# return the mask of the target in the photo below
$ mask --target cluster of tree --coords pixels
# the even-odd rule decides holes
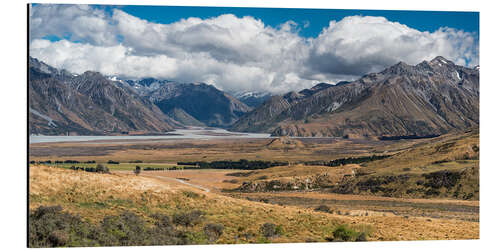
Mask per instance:
[[[425,135],[421,136],[415,135],[397,136],[382,136],[378,138],[383,141],[384,140],[394,140],[411,139],[419,139],[434,138],[439,136],[441,135],[435,134],[431,134],[429,135]]]
[[[194,226],[205,222],[204,211],[195,210],[176,214],[172,217],[164,214],[153,214],[148,216],[153,223],[149,224],[144,218],[132,212],[127,211],[119,215],[108,215],[101,221],[96,224],[83,220],[79,217],[63,211],[62,206],[55,206],[49,207],[41,206],[29,212],[29,247],[79,247],[112,246],[137,246],[160,245],[180,245],[200,243],[213,243],[222,236],[224,229],[223,225],[209,222],[204,225],[201,232],[195,231]]]
[[[289,162],[281,162],[259,161],[250,161],[243,159],[237,161],[218,161],[206,162],[202,161],[190,162],[178,162],[177,165],[196,166],[197,169],[239,169],[250,170],[263,169],[278,166],[287,166]],[[185,169],[196,168],[194,167],[183,167]]]
[[[87,171],[85,172],[103,173],[109,173],[109,168],[101,164],[98,164],[95,168],[93,167],[79,167],[71,166],[70,169],[78,171],[78,170]]]
[[[45,161],[40,161],[36,162],[38,164],[52,164],[52,161],[51,160],[47,160]],[[35,163],[35,161],[30,161],[31,164],[35,164]]]
[[[44,161],[37,161],[39,162],[33,161],[28,162],[31,164],[36,164],[34,163],[41,164],[53,164],[51,163],[58,164],[77,164],[82,163],[91,164],[95,164],[96,162],[97,161],[93,160],[82,162],[75,160],[66,160],[62,161],[56,160],[53,162],[51,160],[48,160]]]
[[[304,162],[305,165],[313,165],[328,166],[332,167],[344,165],[349,164],[358,164],[382,159],[390,157],[392,155],[370,155],[372,156],[367,156],[359,157],[355,158],[355,157],[342,158],[329,161],[312,161]]]
[[[146,167],[142,170],[147,171],[163,171],[166,169],[164,168],[156,168],[150,167]]]
[[[111,164],[121,164],[119,162],[111,160],[110,160],[106,163]]]
[[[75,160],[71,160],[59,161],[57,160],[53,163],[58,164],[77,164],[81,162]]]

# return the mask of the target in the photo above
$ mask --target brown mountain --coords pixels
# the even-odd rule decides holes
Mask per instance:
[[[207,126],[216,127],[229,127],[241,116],[252,109],[235,98],[211,85],[200,83],[181,83],[169,82],[171,83],[161,85],[159,88],[153,91],[146,96],[151,102],[156,104],[164,113],[169,114],[175,113],[180,122],[186,121],[187,116],[180,115],[177,111],[181,110],[191,117],[187,125],[193,125],[191,121],[197,121]]]
[[[159,110],[157,106],[147,100],[124,88],[120,88],[110,80],[96,72],[86,72],[80,75],[73,75],[65,71],[60,71],[37,60],[37,59],[29,57],[29,128],[30,134],[63,135],[67,134],[94,135],[129,132],[146,133],[161,133],[172,130],[178,124]]]
[[[425,61],[417,65],[413,66],[401,62],[381,72],[369,74],[356,81],[329,86],[316,91],[291,92],[281,96],[275,96],[237,121],[231,128],[236,131],[268,132],[274,135],[305,136],[365,137],[422,136],[437,135],[449,132],[466,130],[479,125],[479,70],[459,66],[442,57],[437,57],[429,62]]]

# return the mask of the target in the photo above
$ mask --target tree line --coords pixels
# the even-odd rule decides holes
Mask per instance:
[[[250,170],[263,169],[278,166],[286,166],[290,164],[287,162],[281,162],[261,161],[257,160],[255,161],[251,161],[243,159],[238,160],[240,161],[217,161],[207,162],[203,161],[183,162],[177,162],[177,166],[178,165],[186,166],[182,169],[235,169]]]
[[[355,157],[342,158],[329,161],[312,161],[304,162],[304,165],[313,165],[328,166],[332,167],[344,165],[349,164],[358,164],[382,159],[390,157],[392,155],[370,155],[372,156],[367,156],[359,157],[355,158]]]

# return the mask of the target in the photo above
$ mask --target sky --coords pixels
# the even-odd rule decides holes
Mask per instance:
[[[479,64],[479,12],[351,10],[202,7],[74,5],[35,4],[30,7],[30,34],[29,47],[30,55],[58,68],[63,68],[78,74],[89,70],[98,71],[106,75],[134,79],[148,77],[186,82],[204,82],[230,92],[243,92],[247,91],[281,93],[309,88],[320,82],[334,83],[344,80],[354,80],[365,74],[379,71],[400,61],[413,65],[440,55],[460,65],[471,67]]]

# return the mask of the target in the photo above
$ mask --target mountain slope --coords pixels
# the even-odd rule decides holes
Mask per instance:
[[[269,93],[261,92],[263,93],[255,92],[243,92],[241,93],[237,93],[233,95],[234,97],[243,103],[252,108],[255,108],[259,106],[273,96]]]
[[[188,126],[205,127],[206,125],[190,115],[183,110],[178,108],[172,108],[174,109],[170,109],[167,115],[173,119],[184,125]]]
[[[251,110],[249,107],[228,94],[210,85],[202,83],[170,83],[162,85],[157,89],[153,91],[147,96],[151,102],[155,103],[164,113],[168,113],[175,109],[181,109],[195,119],[208,126],[217,127],[227,127],[234,123],[239,117]]]
[[[361,137],[384,136],[433,135],[460,130],[465,130],[479,125],[479,71],[456,65],[442,57],[437,57],[429,62],[425,61],[415,66],[399,63],[381,72],[367,75],[354,82],[340,84],[322,89],[307,96],[303,95],[312,91],[292,92],[280,97],[273,98],[239,120],[231,129],[238,131],[248,131],[269,132],[275,135],[306,136],[348,136]]]
[[[31,134],[40,134],[55,135],[72,134],[89,135],[128,132],[161,133],[172,129],[179,124],[161,112],[153,103],[141,98],[134,93],[124,88],[121,88],[97,72],[86,72],[81,75],[74,75],[58,70],[30,57],[29,66],[29,130]]]

